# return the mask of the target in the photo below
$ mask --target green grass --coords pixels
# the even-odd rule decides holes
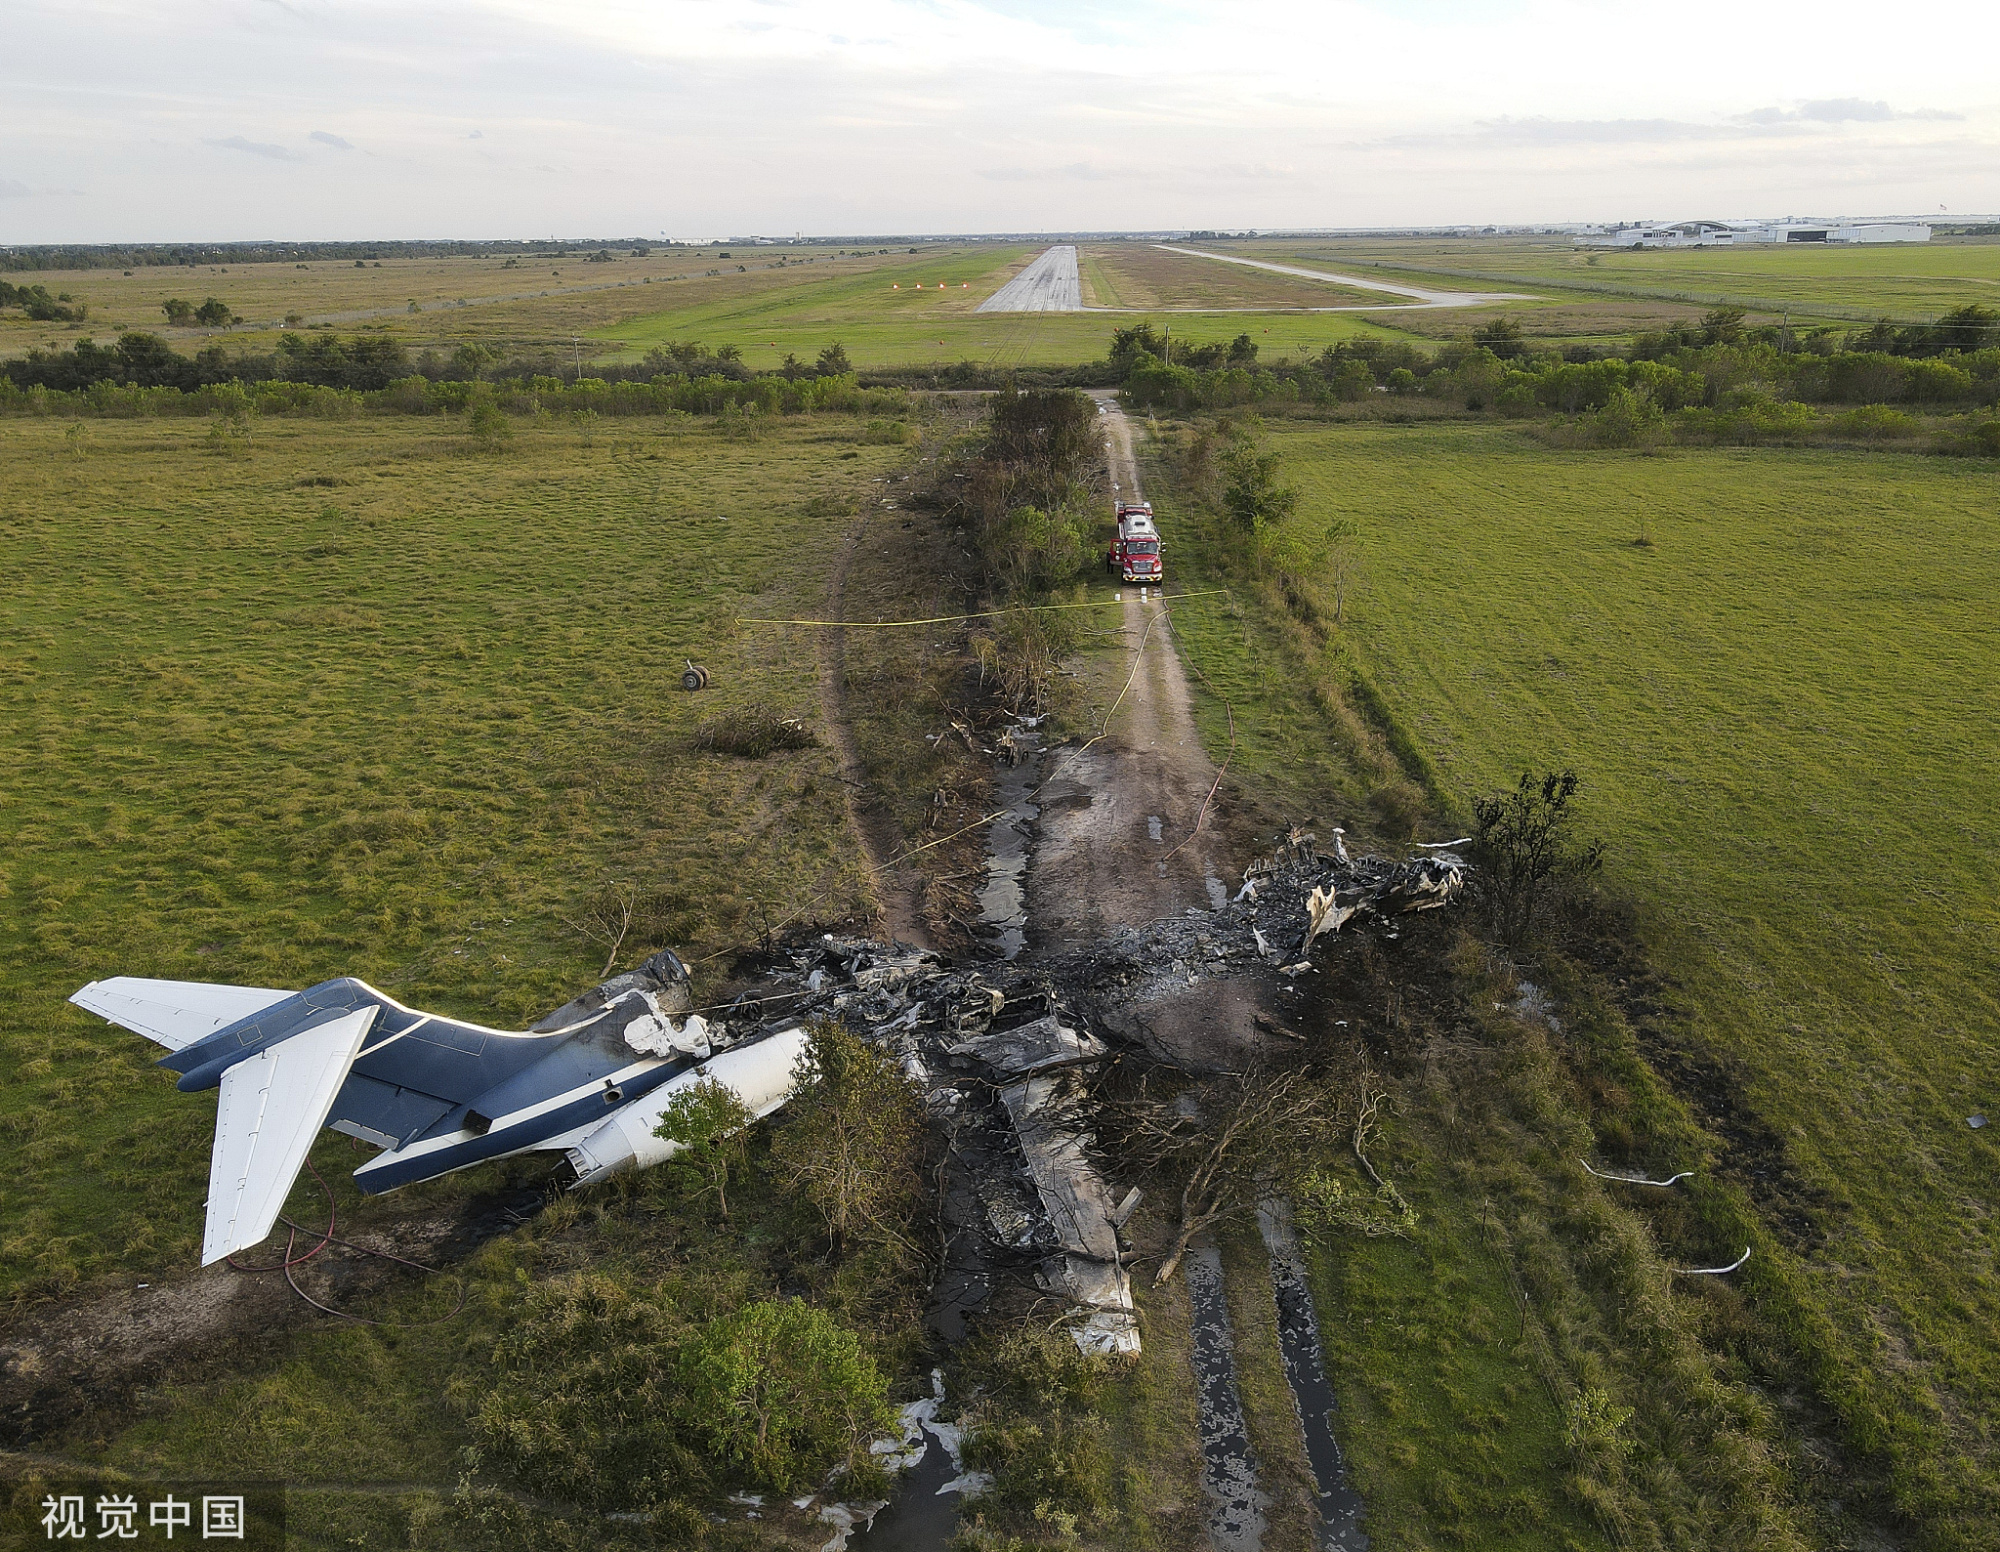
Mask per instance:
[[[1561,1474],[1568,1461],[1560,1409],[1534,1370],[1516,1302],[1499,1260],[1480,1239],[1476,1211],[1439,1182],[1416,1187],[1414,1201],[1428,1226],[1419,1240],[1349,1241],[1323,1245],[1313,1259],[1313,1279],[1328,1367],[1341,1403],[1334,1420],[1377,1543],[1389,1548],[1461,1544],[1494,1549],[1537,1549],[1603,1545],[1598,1529],[1562,1489]]]
[[[1807,315],[1928,318],[1966,303],[2000,304],[2000,242],[1982,239],[1887,245],[1757,245],[1739,249],[1623,250],[1582,249],[1564,241],[1506,239],[1285,241],[1264,240],[1245,249],[1261,257],[1338,263],[1340,259],[1403,267],[1406,273],[1507,275],[1558,286],[1567,283],[1624,290],[1638,296],[1730,299],[1760,309],[1786,307]]]
[[[2000,1463],[1990,1422],[2000,1411],[1992,1147],[1965,1117],[2000,1108],[1992,1054],[2000,1040],[2000,858],[1992,838],[1992,751],[2000,742],[2000,635],[1989,604],[2000,588],[1992,464],[1884,455],[1781,451],[1682,453],[1668,458],[1555,453],[1505,428],[1361,426],[1275,435],[1312,518],[1346,516],[1361,525],[1369,575],[1352,630],[1384,698],[1423,743],[1453,800],[1508,784],[1521,769],[1573,765],[1586,775],[1589,824],[1609,842],[1612,878],[1644,902],[1644,934],[1671,981],[1675,1038],[1717,1059],[1782,1152],[1778,1188],[1804,1223],[1775,1253],[1807,1315],[1785,1314],[1777,1282],[1757,1286],[1769,1320],[1823,1319],[1821,1389],[1859,1441],[1890,1459],[1897,1501],[1943,1545],[1972,1545],[2000,1512]]]
[[[213,1100],[175,1095],[145,1042],[64,1005],[84,981],[118,973],[293,987],[352,972],[411,1002],[502,1024],[531,1019],[598,977],[607,948],[571,926],[613,882],[644,893],[646,937],[699,955],[749,938],[793,909],[837,921],[866,906],[830,748],[741,761],[692,749],[697,723],[752,703],[816,721],[819,667],[810,633],[733,630],[736,613],[814,614],[844,524],[827,513],[905,454],[861,444],[859,423],[833,418],[776,425],[748,443],[707,430],[524,428],[505,452],[482,455],[440,426],[404,420],[259,424],[242,459],[211,456],[200,424],[92,422],[79,457],[59,423],[0,423],[0,768],[0,998],[8,1059],[0,1086],[0,1291],[53,1293],[118,1270],[143,1276],[192,1264]],[[687,696],[677,686],[684,657],[709,666],[711,689]]]
[[[1086,313],[980,314],[974,309],[1040,249],[951,248],[859,272],[826,272],[826,264],[782,284],[765,284],[723,297],[692,289],[685,304],[592,331],[604,360],[633,360],[661,342],[694,339],[713,345],[736,344],[752,368],[776,368],[789,352],[809,364],[826,345],[839,342],[861,368],[974,362],[995,368],[1064,365],[1102,359],[1114,330],[1134,320],[1128,315]],[[1393,327],[1349,316],[1288,313],[1276,308],[1264,313],[1175,314],[1175,337],[1198,345],[1249,332],[1269,356],[1365,334],[1405,337]]]

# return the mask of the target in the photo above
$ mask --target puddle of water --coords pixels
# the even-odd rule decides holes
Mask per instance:
[[[1320,1336],[1304,1264],[1287,1203],[1270,1201],[1258,1204],[1258,1226],[1270,1259],[1283,1365],[1300,1418],[1307,1458],[1316,1482],[1322,1552],[1366,1552],[1369,1538],[1359,1527],[1363,1501],[1347,1480],[1343,1456],[1333,1430],[1334,1395],[1327,1379]]]
[[[1240,1398],[1234,1380],[1231,1329],[1224,1297],[1220,1252],[1213,1244],[1192,1247],[1183,1264],[1189,1287],[1193,1325],[1193,1364],[1196,1373],[1204,1491],[1209,1500],[1208,1531],[1216,1552],[1259,1552],[1266,1526],[1265,1511],[1269,1501],[1259,1488]]]
[[[1159,815],[1149,815],[1147,819],[1148,830],[1150,839],[1157,843],[1163,841],[1163,822]]]
[[[960,1496],[944,1488],[960,1474],[948,1450],[927,1430],[923,1457],[902,1476],[888,1505],[865,1528],[854,1531],[847,1540],[848,1552],[943,1552],[957,1527]]]
[[[883,1462],[899,1474],[893,1497],[847,1538],[835,1537],[845,1552],[943,1552],[956,1530],[961,1496],[976,1496],[992,1485],[988,1475],[963,1469],[961,1427],[936,1420],[936,1411],[945,1399],[941,1372],[932,1370],[933,1396],[910,1404],[903,1409],[904,1434],[899,1445],[890,1445]],[[872,1448],[882,1452],[886,1445],[880,1441]]]
[[[1041,809],[1027,798],[1038,782],[1041,762],[1041,735],[1028,729],[1015,730],[1021,754],[1016,765],[999,767],[994,792],[1006,810],[988,828],[989,863],[987,881],[978,894],[982,922],[999,929],[995,942],[1004,960],[1013,961],[1026,947],[1027,913],[1025,887],[1031,829]]]
[[[1219,910],[1225,907],[1231,902],[1226,886],[1211,872],[1204,875],[1204,887],[1212,908]]]

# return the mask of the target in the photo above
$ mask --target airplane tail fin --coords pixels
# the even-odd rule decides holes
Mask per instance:
[[[369,1006],[304,1030],[229,1067],[221,1077],[202,1259],[203,1266],[260,1242],[270,1233],[314,1139],[322,1126],[380,1009]]]

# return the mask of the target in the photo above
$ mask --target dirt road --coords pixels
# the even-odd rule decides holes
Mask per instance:
[[[1188,840],[1218,774],[1195,733],[1189,684],[1155,588],[1149,601],[1133,586],[1123,589],[1122,650],[1091,683],[1092,699],[1112,710],[1101,738],[1083,749],[1068,747],[1051,752],[1047,769],[1054,774],[1042,791],[1039,831],[1029,870],[1028,898],[1031,941],[1046,952],[1096,940],[1120,927],[1218,902],[1228,891],[1226,871],[1235,849],[1223,842],[1219,792],[1197,837]],[[1107,458],[1120,497],[1138,500],[1139,482],[1133,448],[1134,429],[1109,392],[1095,394],[1108,445]]]

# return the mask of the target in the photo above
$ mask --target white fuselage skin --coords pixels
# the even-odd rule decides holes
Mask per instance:
[[[648,1168],[672,1158],[680,1145],[654,1135],[666,1109],[682,1091],[710,1079],[730,1089],[755,1119],[780,1108],[794,1091],[800,1061],[808,1039],[804,1028],[793,1028],[746,1045],[725,1050],[612,1114],[598,1127],[566,1151],[580,1185],[634,1169]]]

